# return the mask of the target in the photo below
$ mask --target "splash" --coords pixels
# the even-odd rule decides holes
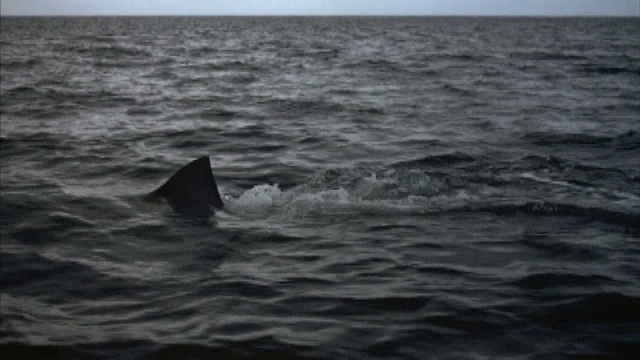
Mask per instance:
[[[374,172],[364,173],[360,171],[346,170],[339,173],[333,171],[319,175],[308,182],[297,187],[284,191],[276,184],[263,184],[255,186],[236,198],[231,197],[225,198],[226,208],[230,213],[244,218],[263,219],[276,217],[289,219],[323,215],[332,216],[343,214],[358,213],[363,211],[379,213],[405,211],[409,207],[412,211],[422,209],[434,199],[446,201],[447,196],[441,193],[446,186],[443,182],[432,178],[426,173],[419,171],[411,171],[405,172],[391,171],[379,174]]]

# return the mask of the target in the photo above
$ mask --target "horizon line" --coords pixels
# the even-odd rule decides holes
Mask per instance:
[[[0,14],[0,17],[504,17],[527,18],[633,18],[640,17],[640,14],[631,15],[611,14],[283,14],[274,13],[272,14],[241,14],[236,14],[8,14],[10,15]]]

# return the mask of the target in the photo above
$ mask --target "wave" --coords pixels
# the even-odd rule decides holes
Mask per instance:
[[[352,316],[366,316],[373,313],[383,311],[386,313],[413,313],[418,312],[433,301],[428,296],[376,296],[359,298],[355,297],[343,297],[328,293],[326,297],[314,296],[299,296],[280,301],[282,305],[295,308],[304,306],[304,304],[323,304],[323,306],[318,308],[313,311],[313,315],[328,315],[333,317]]]
[[[208,108],[196,112],[194,115],[195,116],[205,119],[231,118],[234,118],[240,114],[235,111],[219,107],[212,107]]]
[[[125,113],[128,115],[133,117],[138,116],[142,117],[147,116],[162,115],[163,113],[162,109],[157,107],[145,106],[132,106],[127,109]]]
[[[554,185],[558,188],[579,192],[592,199],[592,193],[598,193],[609,199],[628,200],[638,200],[638,195],[632,184],[637,177],[628,170],[615,167],[604,167],[592,164],[587,164],[555,156],[528,155],[522,158],[520,163],[515,165],[513,171],[519,171],[518,178],[532,180],[540,184]],[[511,181],[517,183],[517,179]]]
[[[521,139],[536,145],[554,145],[566,147],[568,145],[582,145],[598,147],[611,146],[617,150],[632,150],[640,148],[640,132],[632,130],[612,136],[587,134],[583,133],[566,133],[544,132],[534,132],[525,134]]]
[[[37,88],[31,86],[25,85],[21,85],[9,89],[4,92],[3,91],[3,96],[17,96],[15,97],[22,96],[31,95],[35,93],[36,96],[37,94]]]
[[[640,230],[640,213],[627,212],[594,207],[583,206],[565,203],[538,201],[534,201],[518,204],[508,204],[475,206],[467,205],[449,211],[458,212],[489,212],[503,216],[512,216],[520,214],[535,216],[572,216],[586,218],[592,221],[601,221],[607,223],[623,226],[630,229]]]
[[[590,274],[580,274],[556,272],[541,272],[527,275],[511,283],[513,285],[523,289],[531,290],[552,289],[572,289],[586,287],[588,288],[607,285],[615,285],[617,281],[610,277],[602,275]]]
[[[540,304],[534,309],[530,310],[528,316],[533,319],[539,321],[552,324],[588,324],[609,323],[613,324],[640,323],[640,297],[632,296],[614,292],[600,292],[571,299],[563,299],[554,301],[546,305]]]
[[[79,216],[64,212],[56,211],[47,215],[46,224],[35,224],[33,220],[27,224],[18,225],[11,233],[12,238],[26,244],[52,244],[65,239],[68,232],[75,232],[81,230],[91,229],[95,227],[94,223]]]
[[[0,149],[3,154],[15,156],[26,156],[27,158],[40,156],[39,151],[45,149],[55,149],[65,151],[73,151],[77,150],[70,137],[61,138],[58,134],[42,131],[38,131],[31,133],[11,133],[4,137],[0,143]]]
[[[72,110],[76,108],[83,108],[89,106],[110,106],[116,104],[119,106],[137,103],[134,98],[105,90],[94,90],[82,91],[75,89],[72,84],[53,84],[44,83],[31,86],[18,86],[7,90],[2,94],[4,99],[11,99],[11,102],[22,103],[24,102],[42,104],[41,107],[52,106],[53,109]],[[42,109],[32,105],[31,107],[24,110],[25,115],[39,111],[44,111],[48,109]]]
[[[142,340],[114,341],[101,343],[58,345],[36,345],[18,342],[6,342],[0,346],[4,353],[11,354],[16,358],[33,359],[46,359],[121,358],[158,359],[174,359],[178,358],[189,359],[262,359],[270,358],[279,359],[309,359],[322,358],[314,354],[315,349],[298,345],[285,343],[268,337],[262,339],[233,342],[217,345],[203,345],[191,342],[170,344]]]
[[[472,97],[479,93],[478,91],[471,87],[465,87],[451,83],[444,82],[440,85],[445,91],[460,95],[461,96],[468,97]]]
[[[219,61],[211,62],[213,61],[195,63],[181,66],[181,68],[185,69],[209,72],[216,71],[234,71],[238,72],[240,71],[245,72],[250,74],[262,71],[266,69],[254,63],[245,61],[237,60],[228,60],[226,61]]]
[[[87,50],[97,59],[119,60],[126,59],[146,59],[153,58],[153,54],[146,50],[138,48],[133,47],[113,46],[100,46],[86,49],[77,48],[79,49],[77,50],[83,52]]]
[[[32,68],[41,63],[41,59],[37,58],[30,58],[26,60],[15,60],[3,61],[0,65],[3,69],[12,69],[10,70],[27,69]]]
[[[398,74],[402,73],[406,71],[404,66],[400,63],[396,61],[384,59],[365,59],[357,61],[342,64],[342,67],[349,70],[356,69],[361,72],[363,69],[375,71],[382,73],[389,73]]]
[[[417,159],[398,162],[392,165],[394,167],[413,167],[422,168],[438,166],[448,166],[476,161],[476,158],[463,152],[452,152],[450,153],[445,153],[436,155],[432,155]]]
[[[131,291],[144,291],[144,287],[139,282],[123,277],[113,276],[109,270],[102,271],[97,269],[93,261],[87,259],[82,262],[69,260],[52,256],[45,256],[35,253],[18,253],[2,251],[3,269],[0,279],[0,286],[4,289],[11,289],[11,294],[15,296],[32,296],[54,302],[69,298],[90,300],[103,299],[106,293],[113,297],[126,297]],[[15,311],[22,311],[6,305],[3,309],[3,316],[10,318],[15,315]]]
[[[556,52],[541,50],[524,52],[519,51],[513,52],[510,56],[515,59],[520,60],[531,60],[554,61],[585,61],[589,59],[588,57],[581,54]]]
[[[435,58],[445,60],[453,61],[472,62],[485,59],[489,59],[489,57],[481,54],[461,53],[445,53],[443,54],[438,54],[429,60],[433,61]]]
[[[598,75],[640,75],[640,67],[624,66],[612,66],[594,65],[590,64],[582,67],[581,69],[584,73]]]
[[[640,131],[635,131],[631,130],[624,133],[620,134],[616,136],[613,140],[613,142],[617,150],[636,150],[640,149]]]
[[[210,55],[215,55],[219,50],[220,52],[219,47],[207,46],[203,46],[199,47],[190,48],[187,53],[192,57],[198,57],[202,56],[206,57]]]
[[[592,145],[596,146],[604,144],[608,144],[612,142],[614,138],[609,136],[602,136],[579,133],[562,134],[549,132],[532,132],[534,133],[529,133],[523,136],[522,139],[537,145]]]

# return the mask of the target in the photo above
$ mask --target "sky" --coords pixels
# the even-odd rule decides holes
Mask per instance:
[[[454,1],[450,0],[0,0],[0,16],[17,15],[481,15],[552,16],[640,16],[640,0],[458,0]]]

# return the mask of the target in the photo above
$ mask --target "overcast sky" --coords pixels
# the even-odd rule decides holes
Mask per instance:
[[[9,15],[540,15],[563,16],[579,15],[628,16],[640,16],[640,0],[458,0],[454,1],[450,0],[0,0],[0,15]]]

